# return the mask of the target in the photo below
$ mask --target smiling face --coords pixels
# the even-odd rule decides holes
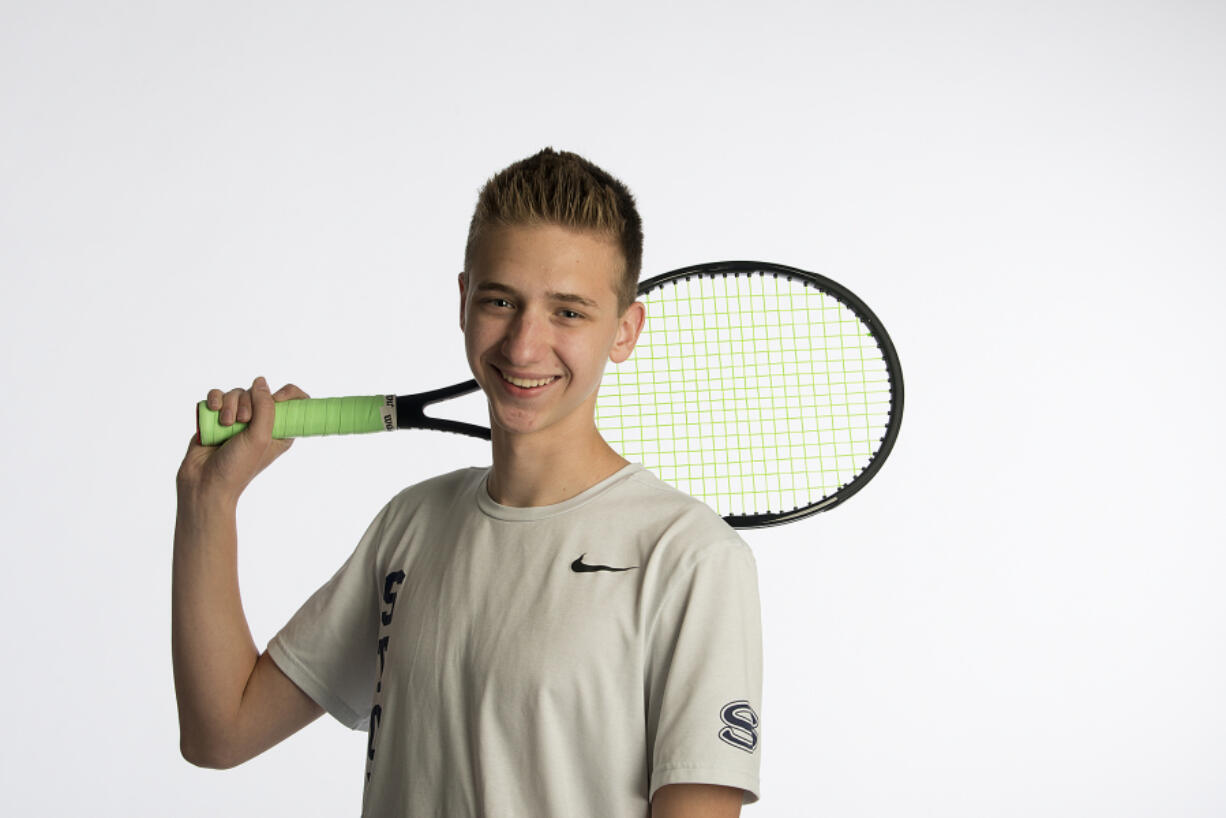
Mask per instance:
[[[607,361],[622,362],[630,355],[643,323],[643,304],[634,303],[622,314],[618,309],[617,284],[625,263],[617,244],[599,234],[544,224],[490,228],[471,257],[468,272],[460,274],[461,320],[469,365],[488,398],[491,425],[496,434],[537,435],[544,433],[575,436],[576,441],[595,433],[594,412],[596,393]]]

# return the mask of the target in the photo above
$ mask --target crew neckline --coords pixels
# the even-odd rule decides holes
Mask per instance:
[[[565,513],[585,504],[611,488],[615,484],[627,479],[644,468],[641,463],[631,462],[606,478],[574,496],[558,503],[544,506],[514,507],[502,505],[493,500],[488,493],[487,483],[492,467],[486,468],[476,487],[476,497],[478,508],[489,517],[506,521],[532,521],[544,519]]]

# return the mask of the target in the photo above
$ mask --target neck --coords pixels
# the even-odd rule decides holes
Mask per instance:
[[[556,504],[575,496],[610,476],[629,463],[613,450],[601,436],[593,424],[586,433],[563,436],[556,434],[528,435],[511,435],[496,427],[492,431],[493,464],[487,485],[488,494],[498,504],[515,507],[532,507]]]

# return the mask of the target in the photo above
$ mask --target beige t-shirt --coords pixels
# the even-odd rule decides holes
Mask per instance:
[[[273,660],[295,683],[343,724],[370,732],[363,816],[646,817],[654,791],[669,783],[710,783],[742,788],[745,804],[759,800],[762,663],[760,608],[755,560],[747,544],[708,507],[663,483],[636,463],[562,504],[516,509],[494,503],[486,489],[487,469],[467,469],[438,477],[402,491],[377,516],[344,566],[310,598],[268,645]]]

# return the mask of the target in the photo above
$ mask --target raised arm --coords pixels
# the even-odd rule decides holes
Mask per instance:
[[[309,397],[300,388],[287,384],[273,396],[263,378],[257,378],[250,390],[210,391],[209,407],[221,409],[221,425],[250,421],[248,428],[219,447],[204,447],[193,437],[177,475],[178,510],[175,529],[172,580],[172,652],[180,729],[180,748],[185,759],[199,766],[228,769],[262,752],[317,718],[323,711],[278,669],[268,656],[257,651],[241,603],[238,586],[236,512],[239,497],[250,481],[288,448],[292,441],[271,439],[275,401]]]

